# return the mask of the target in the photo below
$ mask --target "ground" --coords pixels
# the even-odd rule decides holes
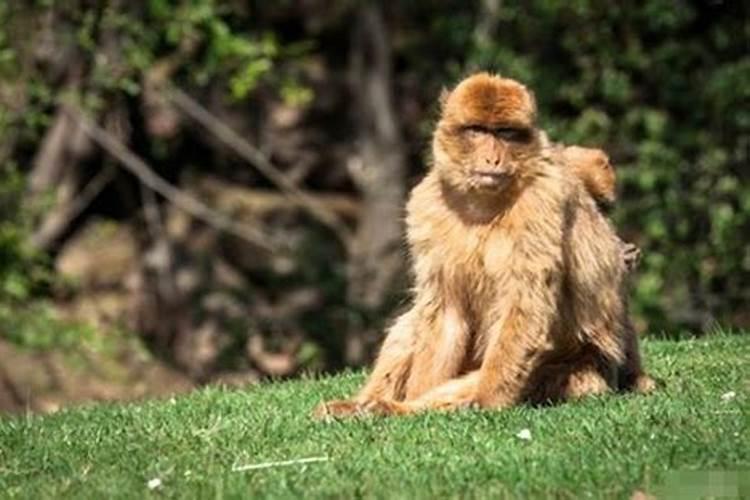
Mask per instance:
[[[136,404],[108,404],[68,410],[51,415],[0,419],[0,497],[42,497],[140,498],[144,495],[190,498],[305,497],[381,497],[386,498],[493,497],[631,498],[687,486],[692,477],[706,495],[750,495],[750,396],[750,335],[720,335],[705,339],[675,342],[645,341],[645,357],[653,374],[664,381],[664,387],[652,396],[611,395],[548,408],[519,408],[503,411],[470,411],[395,419],[372,418],[330,423],[315,422],[308,414],[319,401],[350,395],[363,380],[363,373],[349,373],[330,378],[261,384],[242,391],[211,388],[173,399]],[[710,486],[705,471],[720,471]]]

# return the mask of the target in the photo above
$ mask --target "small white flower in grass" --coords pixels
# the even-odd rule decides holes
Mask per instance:
[[[162,482],[160,478],[153,478],[147,482],[147,486],[149,490],[153,490],[158,488],[162,486]]]
[[[531,431],[527,428],[523,428],[525,429],[520,430],[516,435],[519,439],[524,440],[531,440],[532,438]]]
[[[721,396],[721,401],[727,402],[732,400],[736,397],[736,393],[734,391],[730,391],[725,393]]]

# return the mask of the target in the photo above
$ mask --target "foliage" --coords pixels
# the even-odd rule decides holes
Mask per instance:
[[[0,173],[0,337],[20,346],[35,349],[68,348],[77,346],[91,335],[91,329],[85,326],[58,321],[44,298],[55,277],[49,271],[46,259],[28,246],[29,210],[18,210],[24,190],[23,176],[10,165]]]
[[[544,121],[558,140],[606,147],[618,168],[622,194],[616,217],[624,235],[645,249],[645,259],[636,281],[634,303],[636,312],[652,330],[673,330],[680,325],[706,327],[706,320],[730,322],[750,296],[750,184],[746,183],[750,149],[750,60],[744,42],[749,30],[740,10],[726,5],[684,3],[677,9],[673,2],[654,0],[641,4],[614,5],[597,2],[552,2],[544,0],[522,8],[505,7],[493,48],[474,51],[470,58],[528,81],[537,94]]]
[[[308,413],[321,400],[348,395],[362,382],[362,374],[348,374],[323,380],[302,380],[228,392],[214,387],[168,401],[67,410],[54,415],[0,420],[0,487],[4,497],[140,497],[150,492],[173,497],[395,497],[402,498],[489,497],[561,497],[630,498],[637,489],[661,496],[662,485],[681,470],[725,470],[735,482],[750,465],[750,429],[744,415],[748,410],[748,394],[742,390],[749,375],[747,336],[719,336],[682,342],[646,341],[644,350],[652,372],[665,381],[665,387],[649,397],[614,395],[547,408],[519,408],[503,411],[467,411],[449,415],[433,414],[401,419],[369,419],[327,423],[313,421]],[[329,461],[238,472],[233,467],[318,456],[327,456]],[[528,440],[517,437],[524,428],[531,432]]]
[[[393,83],[417,176],[423,172],[420,161],[433,116],[429,113],[441,86],[449,85],[471,70],[486,69],[521,79],[535,90],[543,125],[555,140],[605,147],[617,167],[622,192],[614,216],[623,237],[640,245],[646,258],[634,278],[633,309],[642,329],[652,332],[702,331],[716,323],[746,326],[750,320],[745,309],[750,297],[750,184],[747,179],[750,144],[750,64],[746,41],[750,31],[743,3],[652,0],[636,3],[542,0],[522,3],[441,1],[394,2],[385,8],[394,54]],[[169,66],[168,76],[192,91],[219,94],[247,115],[246,130],[264,119],[263,103],[278,98],[295,107],[320,101],[328,114],[308,115],[313,147],[323,150],[354,138],[341,130],[352,129],[351,96],[336,86],[344,81],[355,1],[333,1],[322,7],[315,3],[196,0],[151,0],[144,2],[35,1],[0,4],[0,133],[16,139],[10,155],[18,168],[5,168],[0,187],[0,301],[8,311],[44,292],[47,265],[22,245],[28,230],[28,216],[16,212],[24,178],[65,83],[56,65],[75,52],[86,68],[80,91],[91,108],[102,110],[140,98],[150,74]],[[309,328],[317,343],[341,344],[340,339],[325,339],[346,301],[344,279],[331,267],[313,265],[330,309],[314,316]],[[344,160],[310,175],[310,189],[341,178],[335,189],[352,191]],[[190,146],[174,141],[174,164],[195,156]],[[141,155],[155,150],[159,140],[136,136]],[[201,157],[200,172],[214,175],[218,159]],[[315,95],[307,71],[329,89],[330,96]],[[5,109],[9,87],[18,106]],[[290,130],[289,141],[295,142],[297,130]]]
[[[67,2],[54,5],[56,15],[69,21],[73,27],[75,48],[88,56],[92,62],[91,77],[87,84],[89,93],[98,98],[99,105],[105,104],[100,100],[117,94],[136,95],[142,91],[141,87],[145,74],[157,64],[167,62],[176,65],[176,72],[191,83],[204,86],[215,80],[224,82],[224,89],[236,100],[246,99],[261,82],[268,81],[279,88],[279,93],[296,102],[307,102],[313,96],[295,78],[294,70],[284,63],[304,55],[309,47],[304,41],[283,46],[272,31],[254,28],[251,15],[239,5],[208,0],[186,1],[150,0],[143,6],[122,6],[114,4],[98,8],[87,8],[84,2]],[[108,43],[118,45],[117,58],[111,46],[109,57],[101,57]],[[42,7],[40,14],[47,11]]]
[[[264,80],[275,83],[282,98],[295,104],[305,104],[312,96],[281,63],[287,58],[293,59],[307,53],[305,42],[282,47],[273,33],[237,28],[244,24],[243,9],[222,5],[212,0],[174,2],[151,0],[143,6],[102,5],[90,6],[85,2],[53,2],[39,0],[25,5],[0,3],[0,131],[7,137],[12,129],[17,162],[6,161],[0,149],[0,335],[16,344],[34,348],[70,347],[90,336],[90,328],[58,321],[45,301],[55,277],[50,271],[46,257],[31,249],[28,243],[34,217],[43,210],[43,201],[31,208],[24,198],[29,163],[60,97],[66,98],[45,73],[45,67],[34,59],[45,57],[44,42],[37,44],[16,35],[25,30],[43,32],[47,45],[61,45],[60,59],[69,58],[72,51],[81,54],[89,67],[87,79],[81,90],[82,103],[95,110],[106,109],[113,101],[138,95],[148,72],[162,61],[175,61],[177,76],[203,86],[216,79],[226,82],[224,89],[235,100],[243,99]],[[54,29],[43,24],[50,18],[59,24]],[[15,97],[14,106],[3,106]],[[192,51],[200,49],[197,57]]]
[[[455,80],[472,69],[487,69],[525,81],[536,93],[543,125],[555,140],[606,148],[618,169],[621,196],[614,214],[623,235],[643,247],[645,258],[634,282],[634,312],[650,331],[677,331],[680,327],[707,328],[715,321],[739,325],[743,306],[750,298],[750,185],[747,181],[750,144],[750,62],[745,41],[750,33],[745,9],[738,4],[691,2],[656,0],[634,4],[616,4],[584,0],[576,2],[539,0],[518,5],[503,3],[495,17],[490,41],[477,37],[476,26],[493,16],[483,11],[450,4],[451,15],[436,14],[430,5],[418,3],[415,12],[432,14],[431,31],[413,47],[413,65],[423,72],[435,75],[434,58],[420,62],[419,56],[438,39],[437,49],[445,54],[444,78]]]

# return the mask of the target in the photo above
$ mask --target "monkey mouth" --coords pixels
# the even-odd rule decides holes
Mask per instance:
[[[473,170],[472,174],[482,187],[497,187],[505,185],[510,180],[511,176],[509,172],[505,171],[479,170]]]

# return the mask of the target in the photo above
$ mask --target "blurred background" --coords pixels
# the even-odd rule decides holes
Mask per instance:
[[[207,384],[243,385],[270,377],[289,377],[364,365],[372,359],[387,320],[408,301],[409,274],[402,234],[404,199],[429,164],[429,144],[439,91],[479,68],[519,79],[535,90],[543,127],[555,141],[605,148],[617,169],[620,195],[612,215],[623,238],[641,246],[645,256],[632,281],[632,310],[639,331],[646,336],[681,338],[750,327],[750,25],[746,2],[655,0],[632,2],[534,0],[521,4],[497,0],[428,2],[176,0],[106,1],[4,0],[0,8],[0,412],[53,411],[66,404],[173,394]]]

